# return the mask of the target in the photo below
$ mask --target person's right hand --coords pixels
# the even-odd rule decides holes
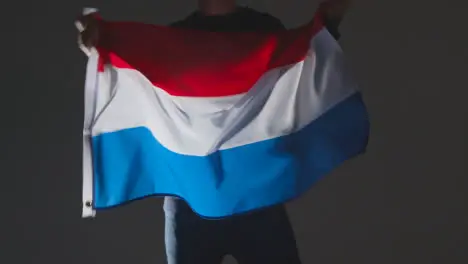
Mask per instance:
[[[78,18],[78,22],[77,25],[78,29],[80,32],[79,38],[79,42],[85,46],[87,48],[95,47],[97,45],[99,38],[99,25],[98,20],[95,15],[96,14],[91,14],[87,15],[83,15]]]
[[[353,1],[351,0],[325,0],[322,2],[325,6],[325,13],[327,20],[332,21],[333,21],[338,25],[341,21],[347,12],[349,8]]]

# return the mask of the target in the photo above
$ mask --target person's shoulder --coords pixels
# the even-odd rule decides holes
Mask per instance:
[[[195,15],[195,13],[192,13],[190,14],[184,18],[173,22],[168,25],[171,27],[185,27],[190,23],[192,19]]]
[[[179,20],[171,23],[167,26],[174,27],[178,27],[183,25],[185,21],[185,19],[181,20]]]
[[[258,11],[258,10],[248,7],[242,7],[242,12],[247,16],[258,22],[267,26],[273,30],[284,28],[284,26],[280,19],[274,16],[267,12]]]

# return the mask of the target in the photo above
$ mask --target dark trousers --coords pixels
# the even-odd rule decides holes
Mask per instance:
[[[169,210],[166,209],[166,226],[165,235],[168,264],[220,264],[226,255],[232,255],[239,264],[300,264],[298,252],[293,231],[284,206],[282,205],[246,214],[219,220],[210,220],[202,218],[195,214],[183,200],[174,200]]]

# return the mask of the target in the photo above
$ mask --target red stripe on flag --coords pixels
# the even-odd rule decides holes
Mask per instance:
[[[101,21],[101,29],[100,42],[98,48],[101,58],[100,71],[104,69],[102,64],[110,64],[115,67],[122,68],[134,69],[140,72],[156,86],[175,96],[209,97],[234,95],[247,92],[258,80],[261,76],[271,69],[296,63],[302,61],[308,53],[311,38],[323,28],[322,18],[317,14],[313,21],[307,25],[296,29],[279,31],[275,33],[233,33],[207,32],[195,30],[174,28],[131,22],[111,22]]]

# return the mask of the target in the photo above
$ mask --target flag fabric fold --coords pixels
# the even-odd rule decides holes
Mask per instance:
[[[113,207],[138,199],[154,195],[179,197],[187,202],[197,214],[209,218],[221,218],[285,202],[301,195],[320,179],[347,160],[364,152],[367,145],[369,126],[367,112],[357,85],[346,68],[341,48],[324,26],[320,8],[312,21],[302,27],[270,33],[222,33],[165,27],[134,22],[113,22],[100,20],[100,39],[97,47],[89,51],[85,88],[85,119],[83,133],[83,217],[94,216],[97,210]]]

